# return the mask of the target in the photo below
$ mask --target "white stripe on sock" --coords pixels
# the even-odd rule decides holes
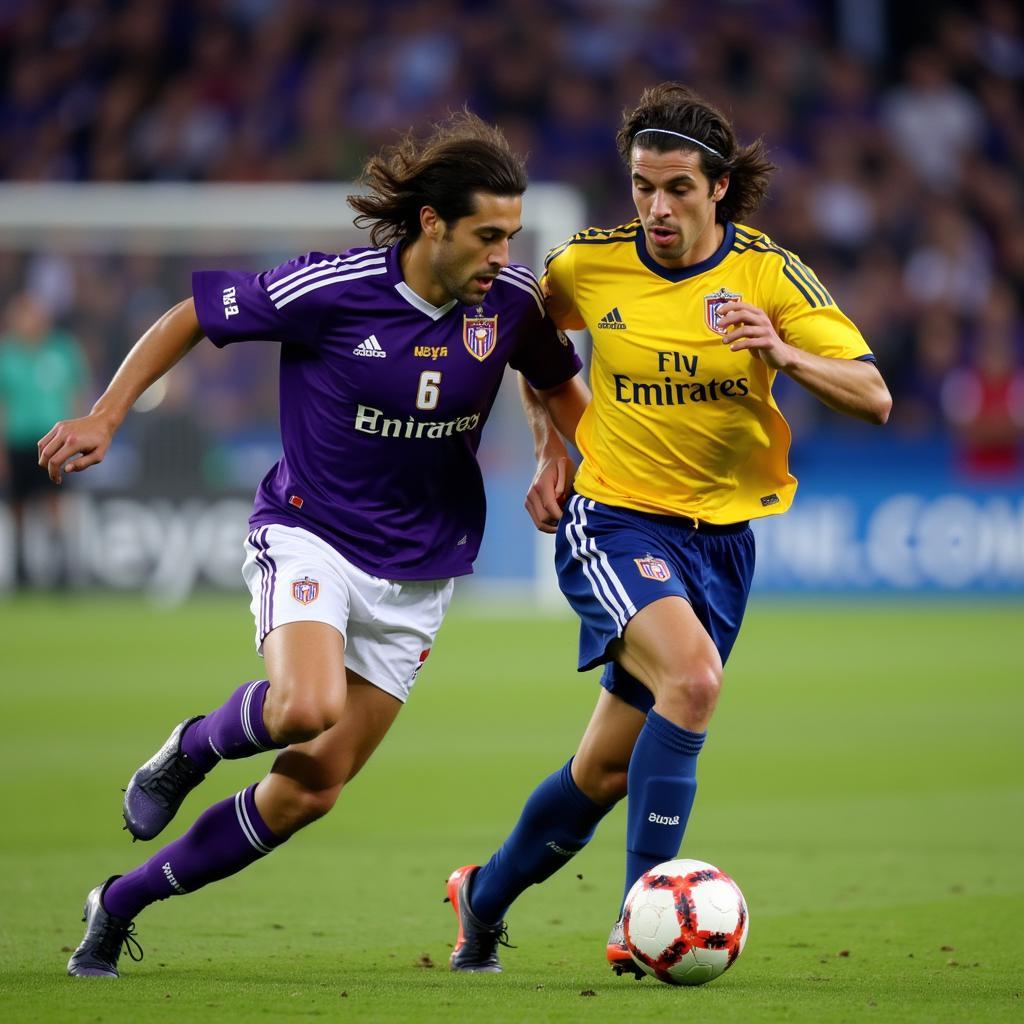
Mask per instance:
[[[241,723],[247,737],[252,744],[260,750],[266,749],[258,740],[250,722],[250,714],[252,699],[255,690],[262,683],[262,679],[252,682],[247,689],[243,697],[241,712]]]
[[[259,838],[250,821],[244,799],[245,789],[235,795],[235,803],[236,815],[245,837],[256,850],[262,854],[272,853],[272,848],[266,846]]]

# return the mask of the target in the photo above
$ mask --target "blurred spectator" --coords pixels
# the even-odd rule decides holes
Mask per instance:
[[[963,345],[961,326],[954,310],[941,304],[935,304],[915,320],[911,346],[908,351],[908,357],[899,364],[895,384],[901,395],[898,415],[901,429],[910,435],[925,436],[941,433],[947,419],[942,395],[949,379],[957,371],[961,361]]]
[[[929,217],[924,225],[922,241],[910,254],[906,264],[904,283],[910,301],[920,308],[939,301],[949,303],[961,314],[975,313],[986,303],[992,282],[991,253],[986,240],[980,231],[957,209],[945,203],[935,202],[927,210]]]
[[[17,583],[62,582],[62,539],[58,491],[38,464],[37,441],[59,420],[79,414],[86,381],[86,365],[80,348],[73,336],[54,327],[49,311],[31,294],[23,291],[10,300],[5,311],[6,331],[0,338],[0,431],[3,437],[3,467],[8,498],[14,515],[16,533]],[[27,527],[30,516],[36,533],[48,531],[45,545],[30,545]],[[49,565],[32,556],[41,550]]]
[[[961,159],[979,144],[983,130],[983,118],[979,103],[951,79],[947,63],[939,50],[921,47],[907,57],[904,81],[889,92],[883,103],[882,116],[893,144],[913,166],[927,184],[938,190],[946,191],[958,182]]]
[[[986,0],[980,6],[981,20],[980,43],[980,55],[987,68],[994,73],[1018,81],[1024,80],[1024,19],[1019,5],[1009,0]]]
[[[822,142],[811,192],[807,198],[817,232],[825,242],[850,258],[877,233],[876,207],[856,143],[855,138],[827,137]]]
[[[1024,361],[1021,357],[1020,311],[1015,298],[1008,289],[998,289],[980,311],[969,365],[950,372],[944,382],[941,395],[943,411],[955,430],[959,445],[960,467],[967,473],[975,477],[1006,478],[1024,476]]]

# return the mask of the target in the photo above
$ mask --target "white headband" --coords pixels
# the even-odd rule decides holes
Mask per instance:
[[[646,132],[654,132],[673,136],[685,140],[698,146],[720,159],[724,159],[721,154],[709,146],[697,139],[684,134],[669,130],[657,128],[644,128],[635,133],[633,140],[635,142],[637,136]]]

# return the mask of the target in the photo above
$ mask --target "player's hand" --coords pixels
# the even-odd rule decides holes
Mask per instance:
[[[767,314],[762,309],[745,302],[734,300],[718,305],[716,323],[727,330],[723,340],[734,352],[750,350],[771,368],[784,371],[795,361],[792,347],[785,344],[776,332]]]
[[[542,458],[538,465],[525,502],[525,507],[538,531],[550,534],[555,533],[575,475],[575,467],[572,459],[565,455]]]
[[[91,414],[84,417],[58,422],[37,444],[39,455],[38,464],[46,470],[52,482],[60,485],[63,473],[79,472],[102,461],[111,442],[113,431],[106,419]]]

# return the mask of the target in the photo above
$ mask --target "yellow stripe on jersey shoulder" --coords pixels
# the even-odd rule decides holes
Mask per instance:
[[[811,269],[804,264],[796,255],[773,242],[769,236],[762,232],[740,225],[735,225],[735,239],[732,250],[734,253],[755,252],[778,256],[783,264],[782,271],[784,275],[798,290],[812,308],[835,306],[833,298]]]
[[[590,227],[575,234],[563,243],[551,250],[545,258],[545,266],[571,246],[580,245],[608,244],[617,242],[634,243],[641,225],[638,218],[626,224],[606,229],[602,228]]]

